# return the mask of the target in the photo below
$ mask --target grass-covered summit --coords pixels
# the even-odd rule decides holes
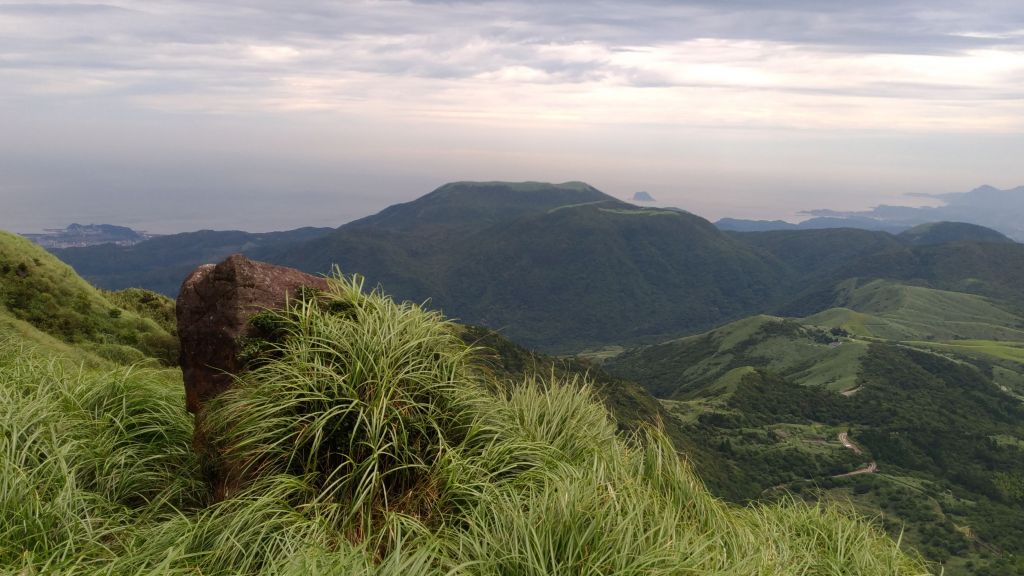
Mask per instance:
[[[29,350],[8,339],[0,347],[0,568],[9,573],[225,574],[925,574],[927,569],[878,529],[840,509],[792,503],[741,508],[716,501],[657,429],[623,437],[584,381],[534,375],[513,382],[495,379],[478,360],[479,353],[459,339],[459,330],[437,314],[361,290],[361,282],[337,278],[325,293],[299,301],[275,318],[276,332],[251,370],[200,415],[226,466],[240,478],[232,497],[213,504],[209,500],[189,444],[192,430],[181,392],[156,372],[129,368],[104,372],[70,369],[41,350]]]

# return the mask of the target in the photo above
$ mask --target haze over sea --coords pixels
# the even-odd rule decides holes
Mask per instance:
[[[962,192],[984,183],[1007,189],[1024,183],[1024,97],[1024,4],[1015,1],[771,2],[648,1],[619,3],[493,1],[475,2],[390,1],[222,3],[198,1],[112,0],[108,2],[0,3],[0,203],[0,228],[26,232],[82,220],[126,224],[159,233],[204,228],[278,229],[306,225],[335,226],[455,180],[584,181],[620,198],[644,189],[663,202],[707,217],[788,218],[810,208],[864,209],[880,203],[905,203],[905,194]]]

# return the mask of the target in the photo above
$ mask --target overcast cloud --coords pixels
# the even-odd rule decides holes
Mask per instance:
[[[79,221],[127,224],[162,232],[210,227],[267,230],[307,225],[334,226],[457,179],[584,180],[623,198],[638,190],[706,216],[790,217],[807,208],[860,209],[910,193],[962,191],[987,182],[1004,188],[1024,184],[1024,3],[1017,1],[653,1],[641,2],[167,1],[129,0],[115,2],[1,3],[0,11],[0,228],[27,231]]]

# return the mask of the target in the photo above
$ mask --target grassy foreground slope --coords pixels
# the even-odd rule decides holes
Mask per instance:
[[[0,321],[10,330],[19,332],[26,336],[33,333],[29,326],[44,334],[116,362],[129,363],[153,357],[168,365],[177,363],[177,339],[170,317],[173,313],[173,302],[161,295],[138,289],[119,293],[101,292],[79,277],[72,268],[44,250],[20,236],[0,231]]]
[[[677,417],[671,413],[645,389],[635,382],[614,377],[588,361],[570,357],[552,357],[525,348],[486,328],[474,326],[462,326],[458,329],[461,340],[480,350],[478,354],[480,362],[492,378],[505,381],[521,381],[538,375],[563,379],[584,378],[613,417],[620,432],[628,434],[653,425],[661,429],[674,445],[700,473],[701,480],[717,496],[735,501],[743,499],[745,487],[737,484],[737,479],[743,475],[727,460],[720,457],[685,433]]]
[[[190,449],[191,419],[184,413],[182,391],[151,370],[119,368],[107,371],[69,369],[61,362],[6,339],[0,346],[0,568],[9,573],[212,574],[926,574],[928,568],[876,528],[838,508],[791,503],[739,508],[714,499],[662,435],[654,429],[623,437],[584,381],[528,376],[514,382],[491,378],[453,325],[420,308],[361,291],[360,283],[336,278],[329,291],[280,315],[277,336],[258,365],[208,408],[202,419],[225,462],[245,478],[230,500],[209,503]]]

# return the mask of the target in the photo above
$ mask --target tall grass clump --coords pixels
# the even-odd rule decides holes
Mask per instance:
[[[181,394],[164,371],[131,369],[82,370],[56,358],[48,358],[11,340],[0,341],[0,567],[43,566],[48,573],[77,566],[94,570],[96,564],[112,560],[120,546],[132,537],[132,531],[142,516],[198,504],[195,499],[203,494],[189,444],[192,426],[189,418],[180,410]]]
[[[0,358],[3,440],[0,568],[23,573],[194,574],[536,575],[783,574],[925,575],[928,568],[869,523],[842,509],[793,503],[737,508],[714,498],[661,432],[651,427],[624,437],[583,378],[534,375],[512,382],[495,380],[441,315],[364,290],[360,278],[331,278],[327,292],[304,295],[262,321],[273,328],[233,387],[206,406],[199,419],[221,490],[211,502],[190,449],[191,432],[179,386],[170,393],[145,371],[76,372],[59,363],[25,359],[8,348]]]
[[[482,386],[470,367],[471,351],[439,315],[410,304],[397,304],[379,294],[363,294],[361,280],[338,278],[325,293],[300,300],[276,319],[277,332],[264,355],[272,360],[259,363],[233,389],[222,395],[202,417],[217,445],[227,493],[243,491],[259,480],[284,475],[300,479],[306,488],[300,500],[323,520],[355,542],[379,536],[387,514],[400,513],[431,525],[454,494],[443,468],[454,466],[460,452],[475,444],[483,431],[475,405],[482,401]]]

